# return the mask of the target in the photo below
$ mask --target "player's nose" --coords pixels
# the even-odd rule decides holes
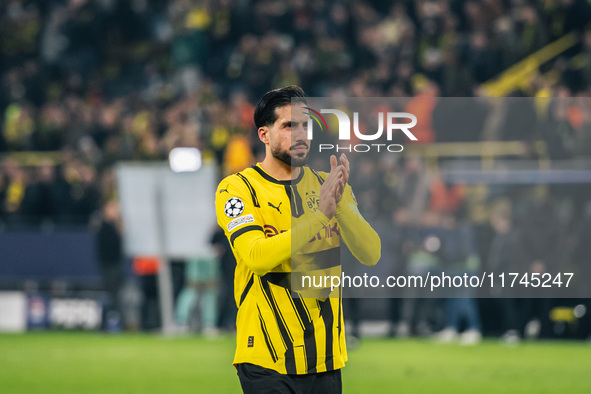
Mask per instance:
[[[291,137],[292,141],[307,141],[307,123],[305,122],[301,122],[303,123],[298,123],[296,127],[292,127],[291,133]]]

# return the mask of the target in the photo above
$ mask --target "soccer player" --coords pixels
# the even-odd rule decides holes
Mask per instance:
[[[339,247],[342,239],[361,263],[372,267],[380,258],[380,238],[360,214],[353,194],[347,182],[350,170],[346,155],[330,157],[331,171],[327,174],[305,167],[308,161],[310,142],[307,138],[304,91],[296,85],[270,91],[264,95],[256,106],[254,118],[260,140],[265,144],[266,156],[261,163],[225,178],[219,185],[216,196],[216,210],[218,221],[229,240],[237,261],[235,280],[235,299],[238,306],[237,325],[237,346],[234,361],[243,391],[247,393],[338,393],[342,392],[340,370],[347,359],[340,289],[322,289],[312,298],[293,289],[291,285],[292,263],[296,260],[317,274],[330,273],[340,275]]]

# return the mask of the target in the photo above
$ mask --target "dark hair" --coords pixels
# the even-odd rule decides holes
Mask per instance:
[[[275,109],[291,104],[292,100],[299,103],[306,103],[305,94],[300,86],[292,85],[285,87],[272,90],[268,92],[261,98],[256,106],[254,116],[255,124],[257,128],[273,124],[277,119],[277,114],[275,113]]]

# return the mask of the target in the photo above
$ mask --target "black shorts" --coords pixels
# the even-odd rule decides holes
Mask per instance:
[[[340,369],[327,372],[301,375],[289,375],[281,374],[273,370],[247,363],[237,365],[238,374],[243,392],[246,394],[307,394],[342,394],[342,388],[341,373]]]

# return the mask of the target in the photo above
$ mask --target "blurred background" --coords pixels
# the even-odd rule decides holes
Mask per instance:
[[[126,255],[116,167],[127,162],[166,162],[173,147],[198,148],[205,162],[215,166],[217,179],[260,161],[264,152],[253,123],[254,104],[267,90],[291,84],[301,85],[309,96],[410,97],[406,109],[428,120],[416,131],[419,142],[406,153],[380,163],[360,160],[355,166],[356,190],[364,214],[372,221],[372,210],[387,213],[384,236],[390,237],[382,262],[398,267],[399,273],[441,269],[447,263],[466,273],[499,266],[519,256],[524,272],[541,272],[575,263],[583,267],[590,262],[591,212],[589,177],[561,180],[534,177],[539,169],[590,170],[591,140],[591,2],[584,0],[414,0],[398,1],[216,0],[5,0],[0,3],[0,285],[3,296],[0,325],[9,330],[48,328],[154,332],[162,328],[158,277],[163,261],[155,256]],[[413,299],[411,293],[407,300],[346,300],[352,335],[433,336],[448,342],[460,335],[465,344],[478,343],[483,334],[515,343],[525,336],[586,339],[591,335],[587,299],[510,300],[461,298],[461,302]],[[234,329],[233,258],[225,238],[214,222],[206,223],[211,250],[195,256],[169,261],[175,320],[184,330],[212,335]],[[486,170],[491,160],[527,160],[534,178],[502,186],[441,177],[438,170],[465,155],[476,161],[473,168]],[[519,106],[492,105],[483,110],[480,127],[432,127],[451,108],[439,107],[436,97],[506,97],[538,97]],[[441,257],[424,242],[443,228],[463,240],[454,257]],[[26,309],[25,320],[12,321],[20,304]]]

